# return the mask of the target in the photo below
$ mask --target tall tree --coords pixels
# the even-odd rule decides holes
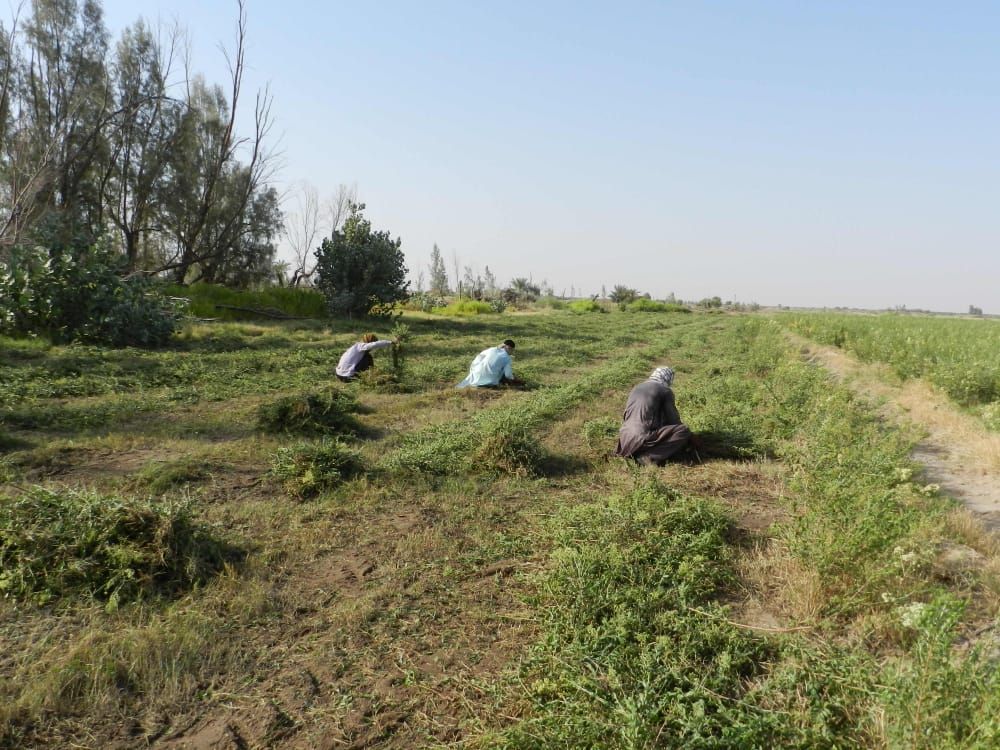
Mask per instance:
[[[175,253],[157,270],[171,272],[176,280],[183,282],[192,271],[199,278],[197,268],[213,262],[216,255],[223,254],[234,233],[238,233],[253,195],[273,174],[273,155],[265,149],[265,141],[273,124],[270,113],[272,98],[266,89],[257,94],[254,112],[254,135],[240,138],[235,131],[236,110],[241,96],[245,61],[247,18],[244,0],[238,0],[239,11],[235,51],[229,60],[230,76],[229,100],[219,86],[208,87],[200,76],[193,79],[172,166],[176,181],[187,189],[187,195],[176,196],[171,207],[174,215]],[[240,166],[238,156],[243,151],[249,152],[245,167]]]
[[[102,209],[98,177],[107,158],[106,128],[111,115],[111,97],[106,65],[108,38],[99,4],[94,0],[84,0],[81,6],[74,0],[35,0],[24,27],[25,49],[23,63],[9,68],[9,93],[16,93],[16,107],[11,110],[10,128],[5,144],[5,191],[10,199],[0,226],[0,235],[7,243],[18,242],[28,230],[43,224],[48,239],[60,245],[80,236],[94,238],[102,231]]]
[[[159,230],[161,216],[158,210],[165,198],[168,185],[168,169],[173,151],[180,136],[183,104],[168,97],[167,87],[181,32],[175,27],[168,32],[166,43],[141,21],[124,31],[118,44],[113,73],[116,120],[110,135],[111,157],[102,184],[106,216],[120,232],[129,270],[136,270],[144,237]]]
[[[431,252],[431,260],[429,268],[429,290],[432,294],[441,295],[446,295],[450,292],[449,287],[447,270],[440,251],[435,242]]]

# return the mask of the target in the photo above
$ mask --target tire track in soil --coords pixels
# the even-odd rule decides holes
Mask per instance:
[[[1000,435],[990,432],[973,417],[963,413],[946,398],[921,381],[908,381],[898,386],[886,381],[888,367],[865,364],[836,348],[823,346],[793,334],[787,334],[806,361],[823,367],[858,394],[884,402],[883,415],[896,422],[911,422],[926,430],[926,436],[915,447],[911,458],[923,466],[922,481],[938,485],[942,493],[960,502],[990,531],[1000,533]]]

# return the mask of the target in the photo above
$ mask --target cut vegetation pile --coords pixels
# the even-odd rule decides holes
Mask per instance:
[[[352,434],[358,431],[358,423],[353,414],[358,411],[358,405],[354,397],[342,390],[333,390],[319,394],[308,394],[282,397],[270,403],[263,404],[259,407],[257,425],[262,431],[273,433],[286,433],[302,435],[323,435]]]
[[[157,594],[175,594],[203,582],[219,570],[232,553],[204,525],[192,521],[189,505],[109,496],[83,491],[46,489],[38,486],[11,498],[0,498],[0,593],[20,597],[30,597],[41,603],[63,596],[84,595],[105,599],[112,608],[124,602]]]
[[[344,480],[363,473],[363,465],[359,454],[338,440],[324,440],[317,443],[302,442],[282,448],[277,452],[272,462],[271,473],[283,482],[285,488],[293,497],[308,498],[335,487]]]

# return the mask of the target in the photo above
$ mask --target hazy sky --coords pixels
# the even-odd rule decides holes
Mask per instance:
[[[924,308],[963,312],[972,304],[1000,314],[1000,2],[788,2],[585,3],[577,2],[337,2],[249,0],[248,93],[270,82],[283,162],[280,189],[305,180],[327,195],[340,183],[356,183],[374,224],[402,237],[410,271],[426,267],[433,242],[464,265],[489,266],[502,283],[517,275],[548,280],[557,291],[592,293],[621,282],[660,297],[672,292],[686,300],[715,295],[766,304]],[[223,83],[226,69],[217,45],[234,39],[236,0],[103,0],[112,34],[142,15],[148,20],[177,18],[190,31],[194,68]]]

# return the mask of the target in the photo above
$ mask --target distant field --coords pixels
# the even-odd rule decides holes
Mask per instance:
[[[937,385],[956,402],[980,414],[993,429],[1000,430],[1000,321],[989,319],[964,319],[886,314],[872,315],[816,313],[780,314],[779,319],[795,331],[820,343],[840,347],[864,361],[888,363],[902,379],[923,378]]]
[[[870,407],[800,358],[782,326],[835,343],[864,340],[864,322],[879,342],[912,323],[868,317],[593,312],[552,311],[457,318],[407,314],[402,370],[393,374],[386,351],[377,353],[378,376],[345,386],[332,377],[338,356],[365,329],[387,336],[388,327],[347,321],[190,324],[166,350],[106,349],[0,338],[0,742],[0,747],[378,747],[627,748],[654,747],[996,747],[1000,742],[1000,679],[993,660],[1000,593],[1000,546],[915,474],[909,455],[914,436],[884,423]],[[664,362],[675,366],[679,412],[706,443],[700,457],[660,469],[635,466],[609,456],[629,388]],[[517,341],[515,372],[529,382],[525,390],[456,391],[473,355],[509,336]],[[936,340],[953,331],[972,372],[996,364],[995,329],[933,327]],[[944,349],[937,352],[937,370],[952,366]]]

